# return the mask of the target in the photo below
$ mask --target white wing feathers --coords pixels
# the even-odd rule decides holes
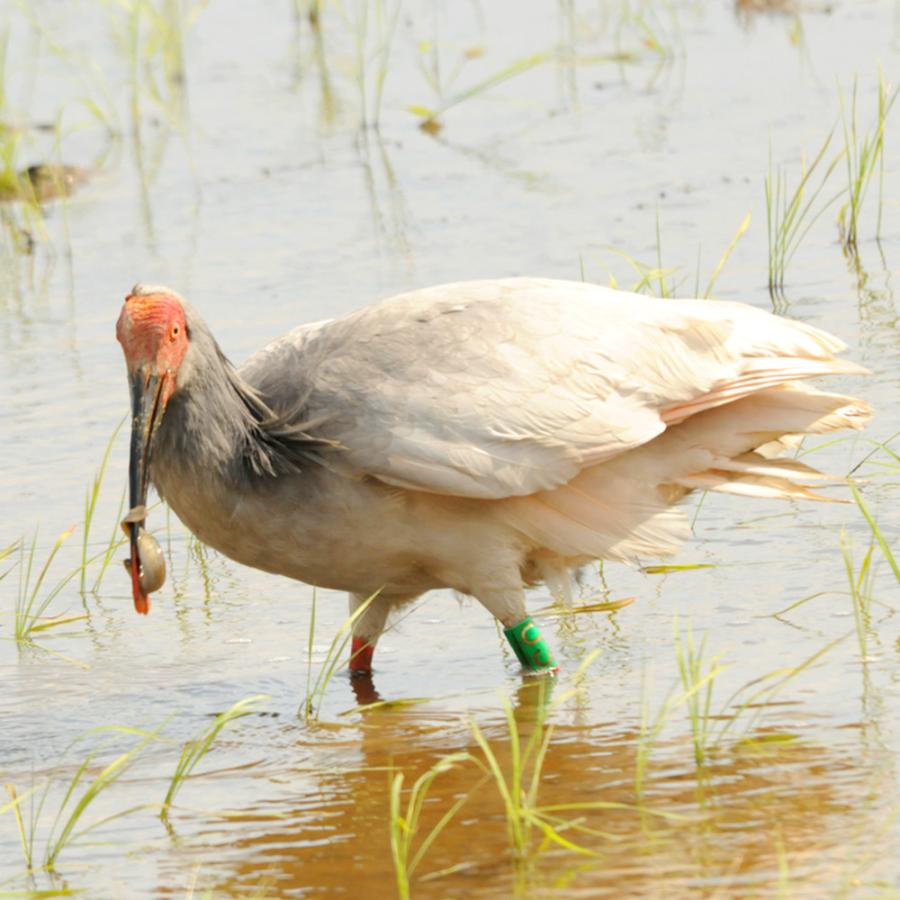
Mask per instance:
[[[754,449],[790,434],[824,433],[845,428],[862,428],[870,410],[863,402],[794,385],[762,390],[726,406],[710,409],[670,428],[654,440],[626,454],[585,469],[571,482],[554,490],[527,497],[515,497],[498,504],[498,515],[548,551],[567,558],[601,558],[628,561],[647,555],[671,554],[690,534],[689,522],[680,508],[671,504],[692,488],[776,499],[829,499],[810,490],[811,484],[831,479],[796,461],[768,459]]]
[[[703,411],[796,378],[862,369],[832,357],[844,345],[824,332],[738,304],[724,302],[659,300],[591,285],[536,279],[513,279],[453,284],[400,295],[337,320],[297,330],[256,355],[240,372],[285,410],[302,403],[307,419],[328,419],[316,432],[343,447],[342,465],[401,487],[491,500],[529,494],[566,484],[583,469],[651,441],[667,427]]]

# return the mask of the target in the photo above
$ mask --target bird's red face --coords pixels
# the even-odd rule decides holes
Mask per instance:
[[[130,378],[139,370],[146,376],[155,374],[163,388],[162,403],[167,403],[176,386],[178,370],[188,349],[188,337],[183,307],[179,299],[165,292],[131,294],[127,296],[117,323],[116,334],[124,353]]]
[[[153,438],[162,420],[167,405],[177,386],[179,369],[188,350],[189,340],[184,310],[179,299],[168,291],[136,288],[126,299],[117,323],[116,334],[125,356],[131,390],[132,422],[129,475],[130,510],[126,520],[130,530],[133,597],[136,611],[145,615],[149,610],[149,596],[142,583],[138,543],[139,534],[144,525],[150,454]]]

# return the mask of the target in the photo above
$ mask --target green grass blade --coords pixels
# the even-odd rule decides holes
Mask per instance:
[[[257,694],[245,698],[237,702],[224,712],[217,715],[213,721],[194,738],[185,743],[173,774],[160,811],[160,818],[166,818],[173,801],[186,779],[190,776],[197,765],[209,751],[214,741],[225,726],[235,719],[251,714],[255,705],[269,698],[264,694]]]
[[[850,488],[852,495],[869,526],[884,556],[891,568],[899,585],[900,583],[900,567],[885,537],[864,500],[856,484],[851,481]]]
[[[737,231],[726,249],[722,255],[709,280],[703,295],[704,298],[709,298],[716,282],[724,267],[738,243],[749,227],[752,217],[752,211],[747,213],[739,226]]]

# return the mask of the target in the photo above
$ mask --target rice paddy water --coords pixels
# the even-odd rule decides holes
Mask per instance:
[[[0,1],[0,814],[0,896],[183,897],[391,896],[418,897],[895,896],[900,884],[900,646],[896,637],[900,596],[900,310],[900,178],[895,91],[900,79],[900,11],[893,0],[817,3],[675,0],[440,3],[435,0],[286,0],[265,9],[238,0]],[[380,643],[372,682],[347,678],[347,599],[235,565],[203,547],[158,503],[146,523],[164,552],[168,579],[148,617],[136,617],[121,565],[129,396],[113,323],[134,281],[169,283],[193,300],[236,362],[300,322],[335,316],[393,292],[443,281],[518,274],[585,279],[659,294],[745,301],[838,333],[872,376],[833,386],[866,398],[877,412],[867,432],[799,448],[818,467],[853,479],[833,494],[849,503],[797,505],[708,495],[691,501],[695,538],[676,559],[589,567],[572,611],[539,588],[529,604],[563,671],[558,680],[526,678],[496,625],[478,605],[436,592],[403,612]]]

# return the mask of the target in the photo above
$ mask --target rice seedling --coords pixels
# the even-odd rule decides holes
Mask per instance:
[[[833,649],[846,639],[847,635],[843,635],[827,644],[796,665],[780,667],[746,683],[733,692],[726,702],[722,705],[715,719],[723,721],[722,725],[711,741],[711,746],[717,747],[722,745],[726,738],[739,723],[743,726],[743,734],[748,735],[756,726],[765,709],[784,688],[817,663]]]
[[[483,778],[468,792],[457,799],[445,812],[425,836],[419,840],[414,853],[413,845],[419,829],[422,812],[432,786],[438,776],[463,763],[474,760],[468,752],[456,752],[441,758],[417,779],[409,790],[404,808],[403,799],[404,774],[400,771],[394,775],[390,784],[390,839],[398,896],[403,900],[410,900],[410,880],[422,859],[439,835],[455,816],[471,794],[485,782],[487,775]]]
[[[260,694],[247,697],[235,703],[227,710],[216,716],[214,720],[195,737],[185,742],[160,810],[160,818],[167,820],[175,797],[183,785],[185,780],[191,776],[197,765],[209,751],[214,741],[225,726],[236,719],[252,713],[255,706],[263,700],[268,699],[268,695]]]
[[[37,789],[33,788],[23,794],[19,794],[14,784],[6,783],[4,787],[10,798],[9,802],[0,807],[0,816],[11,810],[15,818],[18,834],[28,870],[33,870],[33,838],[25,826],[21,806]]]
[[[513,707],[505,696],[503,704],[508,734],[509,768],[507,772],[494,748],[476,722],[470,722],[470,728],[482,755],[473,760],[495,785],[503,805],[509,843],[516,866],[529,865],[550,845],[585,856],[594,856],[594,852],[566,836],[566,832],[610,840],[610,835],[585,825],[581,814],[615,809],[637,811],[636,807],[624,803],[601,801],[572,802],[544,805],[538,803],[544,767],[554,731],[554,723],[547,723],[550,705],[544,700],[553,686],[541,681],[535,688],[541,693],[535,705],[535,716],[529,723],[531,733],[523,744]],[[558,706],[581,691],[587,667],[600,655],[598,650],[586,656],[574,675],[571,689],[557,698],[552,705]]]
[[[641,261],[623,251],[613,247],[606,248],[621,258],[632,268],[639,277],[628,289],[635,293],[655,293],[661,298],[672,297],[677,287],[672,277],[676,273],[680,271],[680,267],[663,267],[662,256],[660,218],[657,210],[655,229],[656,264],[649,264]],[[618,283],[614,275],[610,274],[609,282],[611,287],[618,288]]]
[[[309,20],[312,29],[314,60],[319,76],[319,93],[320,97],[319,118],[323,126],[330,128],[336,122],[340,106],[332,84],[332,78],[329,69],[323,32],[321,24],[320,4],[316,1],[310,8]]]
[[[341,664],[352,635],[352,626],[365,612],[377,596],[377,592],[365,600],[342,624],[335,633],[330,643],[325,657],[313,682],[312,661],[314,645],[317,603],[317,596],[314,589],[313,594],[308,635],[307,658],[307,685],[302,707],[304,721],[308,723],[318,718],[328,685]]]
[[[665,0],[658,2],[626,0],[618,4],[606,4],[607,7],[619,7],[614,22],[614,58],[622,62],[638,62],[642,57],[656,63],[645,83],[645,89],[652,89],[664,72],[670,71],[674,63],[685,59],[684,37],[678,15],[677,5]]]
[[[853,497],[871,530],[874,538],[877,542],[897,581],[900,585],[900,566],[882,530],[864,500],[856,484],[850,481],[850,489]]]
[[[402,0],[397,0],[392,9],[382,0],[378,0],[371,5],[374,23],[370,29],[369,3],[359,3],[357,19],[351,23],[356,51],[356,82],[359,95],[360,113],[363,127],[379,128],[384,89],[393,42],[402,6]],[[368,95],[368,74],[370,70],[370,62],[374,64],[373,95],[370,103]],[[374,48],[369,50],[370,38]],[[339,11],[344,12],[339,5]]]
[[[750,225],[752,217],[752,212],[748,212],[742,221],[731,241],[721,256],[710,277],[702,296],[703,298],[707,299],[711,297],[714,286],[732,253],[741,239],[748,229]],[[701,296],[699,292],[699,265],[698,268],[698,290],[695,291],[695,296]]]
[[[84,87],[79,96],[73,99],[72,103],[83,108],[112,137],[121,131],[118,121],[117,106],[104,71],[97,59],[76,49],[70,44],[59,40],[48,25],[49,18],[41,16],[38,8],[24,0],[16,0],[16,6],[48,52],[63,63],[68,71]],[[55,117],[57,122],[56,135],[60,133],[59,124],[64,110],[60,108]],[[73,128],[81,129],[80,123]]]
[[[10,543],[7,547],[0,549],[0,562],[13,554],[17,550],[20,545],[20,541],[17,540]],[[0,582],[15,568],[15,562],[13,565],[5,571],[0,573]]]
[[[145,97],[163,116],[171,129],[183,126],[186,110],[186,91],[185,39],[190,28],[203,9],[204,4],[189,5],[177,0],[126,0],[113,6],[114,11],[122,14],[122,19],[112,18],[111,25],[116,41],[122,49],[130,69],[132,126],[136,129],[141,121]]]
[[[660,265],[649,264],[641,261],[618,249],[610,247],[609,250],[623,259],[638,274],[638,280],[629,286],[628,290],[637,293],[657,293],[661,297],[672,296],[671,277],[679,271],[678,267],[665,268]],[[610,274],[609,283],[611,287],[618,290],[618,282],[614,275]]]
[[[76,526],[71,526],[58,537],[37,575],[33,578],[37,545],[37,530],[33,536],[30,546],[26,551],[24,542],[20,546],[19,571],[19,582],[14,611],[15,621],[15,640],[21,643],[29,643],[33,633],[72,620],[66,619],[41,622],[44,613],[50,604],[60,592],[79,572],[81,568],[76,568],[57,582],[51,590],[41,597],[41,590],[52,563],[64,543],[74,532]]]
[[[306,0],[305,4],[306,10],[306,15],[312,28],[319,28],[321,21],[321,6],[322,0]],[[297,8],[299,9],[301,4],[300,0],[297,0]]]
[[[807,233],[824,212],[840,197],[844,189],[821,200],[822,194],[833,172],[846,152],[840,149],[828,162],[826,159],[834,133],[832,129],[811,161],[801,160],[801,175],[795,187],[791,191],[785,170],[773,167],[771,147],[769,157],[769,172],[765,179],[765,192],[767,215],[768,255],[768,289],[773,302],[783,302],[786,270]]]
[[[778,863],[778,878],[776,886],[777,890],[777,900],[788,900],[795,895],[791,885],[790,868],[788,855],[783,838],[779,830],[776,834],[776,851]]]
[[[630,291],[638,293],[654,293],[661,298],[674,297],[682,283],[674,279],[675,274],[681,271],[681,267],[664,267],[662,260],[661,231],[659,214],[656,218],[656,264],[645,263],[618,249],[611,247],[606,248],[621,258],[639,275],[638,280],[629,286]],[[698,247],[698,259],[693,296],[707,298],[711,297],[715,285],[731,255],[748,229],[752,218],[752,213],[748,212],[740,224],[735,234],[721,255],[707,282],[705,289],[701,295],[700,288],[700,250]],[[609,280],[611,287],[617,288],[619,283],[611,273]]]
[[[84,594],[88,561],[88,551],[91,528],[97,504],[113,445],[126,418],[124,416],[114,430],[105,448],[98,471],[95,475],[91,487],[86,491],[84,524],[82,536],[82,562],[80,576],[80,590]],[[108,551],[106,556],[107,562],[115,549],[107,547]],[[117,530],[112,532],[115,539]]]
[[[42,211],[36,201],[28,179],[21,176],[20,165],[21,148],[28,128],[16,122],[9,95],[7,79],[7,54],[9,35],[8,30],[0,34],[0,200],[4,205],[2,219],[7,239],[11,265],[16,265],[17,257],[31,255],[36,241],[45,239],[46,233]],[[12,201],[16,201],[16,210],[9,210],[4,207]]]
[[[65,788],[64,794],[46,835],[41,868],[53,872],[59,857],[64,850],[101,826],[146,807],[144,803],[106,816],[82,827],[81,823],[89,808],[123,776],[146,746],[158,738],[158,729],[152,731],[116,726],[104,726],[92,731],[109,734],[113,737],[128,736],[138,737],[138,741],[130,748],[117,756],[89,780],[92,770],[96,769],[95,760],[103,747],[91,751],[80,763]],[[33,798],[37,791],[33,789],[23,795],[18,794],[14,786],[7,783],[6,788],[12,799],[0,812],[13,807],[24,858],[29,871],[36,869],[38,835],[49,792],[55,782],[52,777],[46,783],[36,806],[31,802],[27,824],[21,811],[25,798]],[[82,787],[82,791],[76,800],[76,795]]]
[[[868,465],[893,475],[900,475],[900,455],[891,448],[890,444],[900,436],[900,430],[884,440],[872,438],[861,439],[871,445],[872,449],[856,463],[848,473],[848,477],[852,477],[862,468]],[[887,459],[875,458],[880,451]],[[811,452],[820,448],[814,447],[805,452]]]
[[[436,42],[427,42],[422,45],[423,50],[432,57],[430,69],[420,59],[420,68],[428,84],[437,96],[437,103],[433,106],[418,104],[409,106],[408,111],[420,118],[419,127],[428,134],[437,134],[442,127],[441,117],[451,109],[471,99],[480,96],[499,85],[553,59],[555,54],[548,52],[538,52],[518,59],[488,76],[463,89],[451,93],[450,89],[466,63],[474,57],[463,53],[457,66],[448,79],[442,81],[441,68],[438,62],[438,50]]]
[[[849,112],[845,103],[843,92],[839,94],[844,142],[844,156],[847,179],[847,199],[839,211],[838,218],[841,240],[846,252],[854,257],[858,255],[859,219],[863,204],[876,171],[878,175],[878,207],[876,225],[876,239],[880,239],[882,222],[884,167],[884,146],[886,119],[897,97],[898,89],[892,89],[890,84],[886,83],[882,72],[879,67],[878,96],[875,122],[871,131],[860,136],[857,115],[857,83],[855,79],[851,90]]]
[[[18,184],[16,163],[18,146],[22,132],[11,120],[6,77],[9,34],[8,28],[0,36],[0,195],[6,195],[16,190]]]
[[[789,684],[819,661],[832,649],[845,639],[846,635],[831,642],[795,666],[784,666],[755,678],[739,687],[713,712],[715,681],[729,666],[721,662],[723,654],[707,657],[705,635],[698,646],[690,628],[682,632],[676,616],[674,645],[679,675],[678,682],[671,687],[655,715],[651,715],[649,699],[649,677],[645,667],[642,677],[640,726],[636,749],[634,788],[635,796],[640,800],[643,794],[652,753],[673,713],[681,707],[686,707],[690,729],[693,752],[698,774],[702,775],[711,754],[720,748],[740,724],[743,737],[737,738],[739,743],[746,743],[766,706]],[[767,740],[791,740],[791,735],[778,735]],[[722,722],[718,729],[713,728],[713,722]]]
[[[497,755],[478,725],[473,721],[470,726],[474,737],[483,754],[483,761],[477,760],[483,770],[491,776],[503,803],[509,843],[517,862],[523,862],[536,857],[542,850],[534,846],[534,832],[542,833],[546,841],[575,852],[591,855],[590,851],[566,838],[563,833],[571,824],[558,815],[559,808],[542,808],[537,804],[543,768],[554,727],[546,724],[546,710],[542,702],[537,705],[538,712],[531,734],[523,747],[513,709],[505,696],[503,704],[509,734],[510,769],[509,776],[505,773]]]
[[[871,626],[871,611],[873,580],[872,558],[875,546],[875,538],[870,543],[858,571],[856,570],[851,543],[846,531],[842,529],[840,535],[840,544],[849,586],[853,609],[854,620],[861,660],[868,659],[868,637]]]
[[[707,662],[704,657],[706,646],[706,634],[702,639],[698,647],[695,643],[692,629],[688,627],[683,634],[676,615],[675,624],[675,651],[683,692],[681,700],[686,706],[690,723],[695,761],[698,768],[702,767],[706,760],[708,745],[711,708],[715,678],[727,667],[720,664],[721,655],[714,656]]]
[[[628,2],[623,4],[619,20],[618,33],[629,32],[636,34],[640,45],[652,53],[662,62],[671,60],[683,44],[681,31],[674,6],[666,0],[662,3],[656,3],[643,1],[635,4]],[[669,17],[668,23],[660,16],[660,9]]]
[[[651,716],[650,703],[650,688],[651,676],[646,664],[642,668],[640,711],[640,722],[635,751],[634,794],[637,800],[641,802],[649,768],[650,758],[677,702],[675,696],[675,685],[672,686],[660,706],[655,716]]]

